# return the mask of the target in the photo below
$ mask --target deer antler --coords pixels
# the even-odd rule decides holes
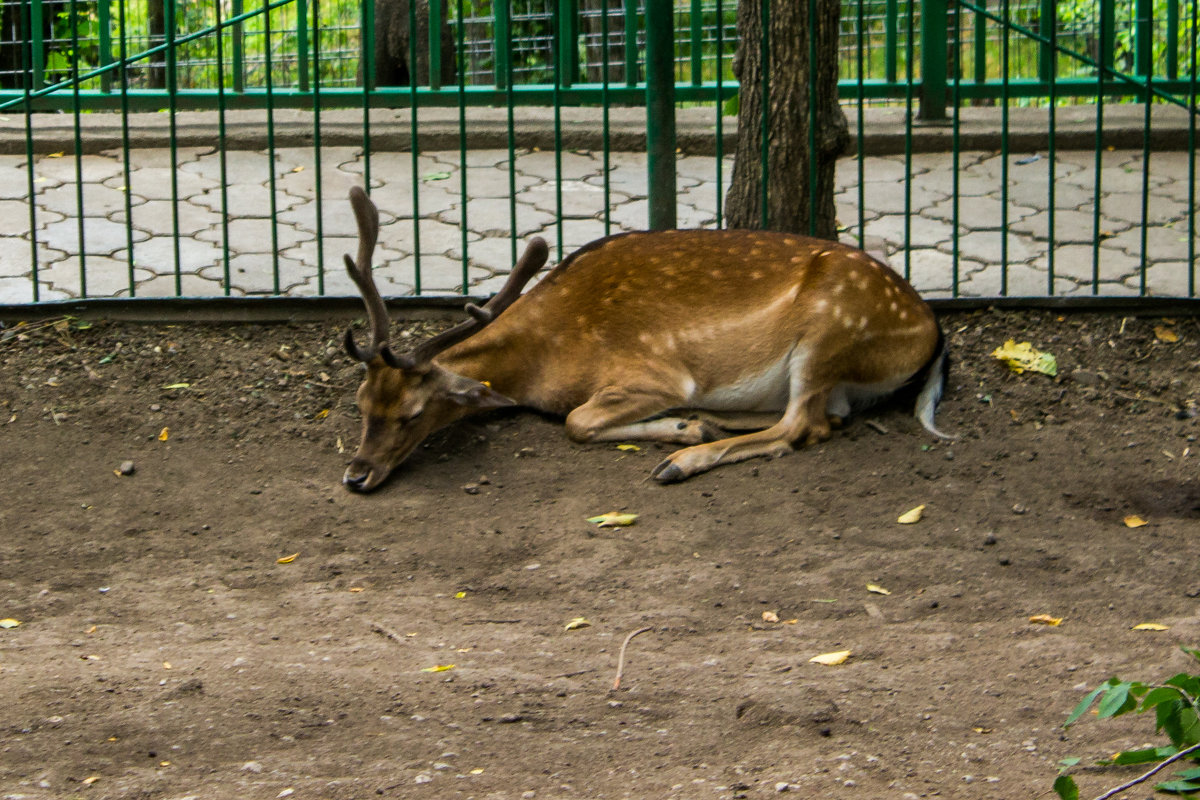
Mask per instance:
[[[502,289],[481,307],[469,302],[464,308],[471,318],[422,343],[409,355],[398,357],[400,362],[411,362],[410,369],[429,364],[436,355],[453,345],[473,335],[494,320],[519,297],[524,286],[545,264],[549,251],[545,240],[540,237],[534,237],[529,242]]]
[[[502,289],[481,307],[468,303],[465,307],[470,319],[422,343],[411,354],[395,355],[386,343],[390,323],[385,306],[373,279],[371,262],[379,231],[379,217],[377,208],[361,187],[351,187],[349,198],[357,221],[359,237],[357,260],[346,254],[344,258],[348,272],[359,289],[366,307],[371,334],[370,344],[361,349],[354,340],[352,330],[348,328],[344,338],[345,350],[358,361],[369,362],[379,355],[389,366],[399,369],[420,371],[426,369],[437,354],[474,334],[492,321],[519,297],[524,286],[545,264],[549,251],[546,243],[540,236],[531,239]]]
[[[370,362],[378,355],[391,365],[395,358],[387,346],[387,339],[390,322],[385,305],[372,277],[372,257],[379,233],[379,216],[377,208],[361,187],[355,186],[350,189],[349,198],[357,223],[359,238],[357,259],[352,259],[348,253],[344,257],[348,273],[360,291],[366,308],[371,334],[369,344],[365,349],[359,347],[353,338],[352,329],[348,328],[344,338],[345,349],[354,358],[363,362]]]

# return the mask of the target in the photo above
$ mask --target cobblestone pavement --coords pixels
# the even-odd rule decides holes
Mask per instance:
[[[83,156],[78,174],[74,157],[39,156],[35,162],[37,279],[42,300],[130,296],[175,296],[206,297],[227,294],[222,203],[228,218],[228,293],[233,296],[269,295],[312,296],[320,293],[319,264],[323,256],[325,295],[353,295],[354,288],[341,267],[341,255],[355,248],[355,227],[346,202],[347,189],[363,180],[364,162],[358,148],[324,148],[319,185],[311,148],[278,149],[273,166],[265,152],[226,152],[227,191],[222,199],[220,154],[215,148],[180,148],[174,170],[169,149],[131,150],[128,175],[119,151]],[[955,165],[950,155],[915,155],[908,169],[903,156],[865,158],[862,191],[868,249],[887,252],[890,262],[929,298],[952,295],[957,248],[957,291],[963,296],[1044,295],[1050,292],[1049,189],[1054,187],[1054,295],[1090,295],[1095,268],[1101,295],[1139,294],[1143,219],[1141,151],[1102,152],[1099,258],[1093,258],[1096,155],[1091,152],[1059,152],[1051,181],[1048,159],[1027,154],[1009,154],[1006,220],[1003,214],[1002,159],[997,153],[961,153],[955,204]],[[495,291],[512,264],[513,214],[518,245],[536,233],[551,242],[552,259],[606,233],[604,211],[607,204],[611,232],[645,228],[647,217],[646,156],[638,153],[612,153],[606,179],[601,153],[567,151],[561,155],[561,198],[555,185],[556,156],[550,151],[519,152],[510,171],[507,151],[473,150],[462,165],[458,152],[425,152],[416,158],[416,214],[411,153],[376,153],[370,160],[372,195],[382,211],[376,278],[385,296],[417,293],[416,248],[419,234],[420,295],[459,293],[463,282],[464,216],[468,288],[473,295]],[[1180,151],[1152,154],[1145,213],[1146,291],[1154,296],[1182,296],[1188,293],[1188,155]],[[0,156],[0,303],[30,303],[34,277],[25,161],[22,156]],[[678,158],[679,227],[714,226],[718,207],[715,158],[694,156]],[[848,158],[839,164],[837,203],[847,242],[858,240],[859,162]],[[270,168],[275,177],[275,226],[271,225]],[[126,232],[126,192],[132,209],[131,233]],[[733,167],[729,158],[722,169],[726,186]],[[461,202],[464,167],[468,203]]]

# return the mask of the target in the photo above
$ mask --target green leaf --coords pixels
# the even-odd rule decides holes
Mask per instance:
[[[1148,763],[1160,761],[1171,757],[1177,752],[1176,748],[1169,746],[1165,746],[1120,752],[1110,760],[1100,763],[1122,766]]]
[[[1165,703],[1169,703],[1180,701],[1181,697],[1180,693],[1176,688],[1159,687],[1150,691],[1142,700],[1140,711],[1147,711],[1154,707],[1158,707]]]
[[[1178,687],[1193,697],[1200,695],[1200,676],[1196,676],[1185,673],[1180,673],[1165,681],[1166,685]]]
[[[1177,777],[1186,780],[1200,780],[1200,766],[1177,773]]]
[[[1078,757],[1068,757],[1066,758],[1060,759],[1059,763],[1060,767],[1060,772],[1068,769],[1079,764],[1082,759]]]
[[[1181,780],[1173,780],[1154,785],[1155,790],[1160,791],[1174,793],[1188,793],[1200,790],[1200,782]]]
[[[1106,683],[1091,692],[1077,705],[1063,725],[1064,728],[1069,727],[1083,715],[1097,698],[1104,692],[1109,684]]]
[[[449,179],[452,173],[443,171],[444,172],[434,172],[428,173],[423,176],[423,180],[428,181],[436,181]]]
[[[1078,800],[1079,796],[1079,791],[1077,786],[1072,777],[1068,775],[1060,775],[1055,781],[1053,785],[1054,790],[1062,800]]]
[[[1130,695],[1131,684],[1127,682],[1117,684],[1108,689],[1100,701],[1098,708],[1098,717],[1102,719],[1118,716],[1136,708],[1137,703],[1135,698]]]

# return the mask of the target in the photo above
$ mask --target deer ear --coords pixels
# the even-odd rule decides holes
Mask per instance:
[[[449,393],[449,398],[457,404],[480,410],[513,406],[518,404],[513,400],[491,388],[489,384],[462,378],[452,387]]]

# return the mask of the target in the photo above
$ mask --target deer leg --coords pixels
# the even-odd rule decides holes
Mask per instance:
[[[669,392],[650,389],[629,389],[621,387],[606,387],[570,413],[566,420],[566,430],[571,439],[581,442],[596,442],[641,440],[693,445],[714,440],[719,436],[718,428],[700,417],[686,418],[669,416],[655,417],[680,405],[682,399]]]
[[[780,421],[767,429],[685,448],[674,453],[658,465],[652,472],[652,477],[663,483],[678,482],[722,464],[734,463],[756,457],[773,457],[789,453],[794,443],[811,444],[827,439],[830,434],[830,421],[826,413],[829,391],[825,390],[811,393],[789,403],[789,408]]]

